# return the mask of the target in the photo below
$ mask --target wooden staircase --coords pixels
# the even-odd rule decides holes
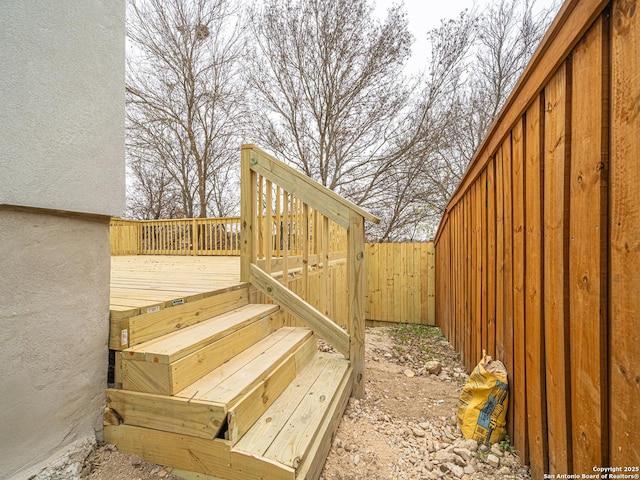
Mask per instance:
[[[108,389],[105,416],[105,440],[118,446],[120,450],[137,454],[149,461],[173,467],[176,475],[191,479],[316,479],[321,472],[333,435],[343,413],[353,385],[353,369],[343,356],[318,352],[316,337],[310,329],[283,326],[283,314],[278,305],[248,304],[248,286],[247,291],[235,295],[235,303],[221,295],[219,305],[209,298],[201,309],[194,301],[189,310],[198,313],[194,318],[183,318],[167,334],[166,309],[162,313],[163,325],[154,336],[148,328],[145,340],[122,351],[116,369],[117,388]],[[153,325],[153,314],[147,314],[145,325]]]

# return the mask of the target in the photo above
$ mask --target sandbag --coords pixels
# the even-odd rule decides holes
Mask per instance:
[[[494,360],[483,351],[483,357],[471,374],[459,398],[457,417],[458,424],[465,439],[474,439],[480,444],[488,445],[499,442],[503,439],[506,433],[506,416],[508,404],[508,388],[507,371],[502,362]]]

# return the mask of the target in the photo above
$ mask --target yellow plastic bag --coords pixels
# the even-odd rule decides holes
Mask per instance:
[[[507,371],[502,362],[493,360],[483,350],[483,357],[471,374],[461,393],[458,406],[457,419],[460,428],[465,439],[474,439],[480,444],[488,445],[499,442],[504,438],[506,431],[506,416],[508,404],[508,390]]]

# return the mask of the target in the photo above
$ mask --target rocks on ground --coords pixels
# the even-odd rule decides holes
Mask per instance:
[[[367,330],[367,368],[368,373],[365,399],[350,399],[346,414],[339,428],[321,478],[325,480],[372,479],[460,479],[467,480],[530,479],[528,468],[523,468],[517,455],[496,445],[491,448],[463,438],[456,422],[457,402],[461,388],[468,377],[450,345],[437,335],[412,337],[406,341],[389,329]]]

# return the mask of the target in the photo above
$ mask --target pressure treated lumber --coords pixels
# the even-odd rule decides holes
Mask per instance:
[[[276,305],[262,305],[248,304],[194,325],[187,327],[125,350],[123,355],[129,360],[148,361],[166,364],[172,363],[228,335],[245,327],[259,319],[276,313],[280,308]]]
[[[297,475],[297,479],[314,479],[319,478],[330,450],[333,437],[338,428],[347,404],[349,398],[350,386],[353,381],[353,372],[348,371],[344,376],[339,386],[335,397],[325,415],[323,423],[319,427],[318,432],[313,442],[310,446],[307,454],[298,468]]]
[[[345,377],[349,378],[348,371],[349,367],[347,361],[331,362],[314,383],[311,390],[304,396],[293,412],[285,426],[271,444],[265,453],[265,457],[296,469],[307,455],[317,433],[324,420],[327,411],[326,405],[330,403],[337,390],[344,385],[342,381]],[[286,393],[282,395],[287,399]]]
[[[277,480],[295,480],[295,473],[293,469],[270,462],[254,459],[244,464],[232,461],[229,442],[221,439],[205,439],[140,427],[125,425],[113,426],[107,425],[105,429],[105,440],[116,445],[119,450],[133,453],[152,463],[174,466],[187,471],[198,472],[228,480],[262,480],[266,478]]]
[[[317,355],[303,371],[297,376],[296,381],[288,387],[286,397],[281,395],[273,404],[257,421],[251,431],[236,444],[235,449],[251,455],[263,456],[280,431],[285,425],[297,403],[306,395],[318,377],[327,366],[330,359],[329,355]]]
[[[281,365],[281,366],[261,381],[250,391],[229,408],[228,419],[228,439],[234,444],[244,435],[255,422],[289,385],[295,378],[297,373],[301,366],[297,365],[296,359],[296,355],[292,353]],[[313,350],[307,349],[307,352],[313,353]]]
[[[318,353],[315,358],[262,416],[253,427],[235,446],[232,454],[263,457],[275,462],[281,463],[297,469],[305,458],[312,458],[306,468],[310,471],[321,456],[311,449],[315,446],[320,449],[327,437],[321,439],[316,435],[324,435],[322,425],[328,425],[330,429],[336,426],[336,412],[343,410],[349,395],[350,387],[349,383],[352,373],[346,360],[328,354]]]
[[[110,320],[109,348],[116,350],[122,350],[129,347],[171,332],[241,306],[248,304],[248,287],[243,284],[227,287],[220,286],[202,293],[201,298],[192,299],[185,303],[179,302],[174,306],[160,305],[157,310],[152,306],[131,310],[128,306],[123,310],[118,310],[118,306],[111,305]]]
[[[273,298],[282,308],[299,317],[323,338],[341,353],[348,357],[349,354],[349,335],[329,319],[316,309],[312,307],[295,294],[282,286],[278,281],[254,265],[250,265],[250,282],[264,292]]]
[[[350,215],[347,273],[347,291],[349,319],[348,327],[349,331],[349,350],[348,357],[354,372],[353,394],[355,398],[363,398],[365,390],[365,309],[364,303],[366,290],[365,263],[364,218],[357,213],[352,211]]]
[[[175,395],[185,398],[193,398],[227,404],[231,404],[247,393],[282,363],[283,359],[302,348],[303,350],[315,348],[315,338],[309,330],[303,328],[283,327],[245,350],[192,384]]]
[[[344,357],[314,351],[309,362],[301,368],[295,379],[264,413],[260,419],[233,448],[230,441],[192,436],[185,432],[181,434],[126,424],[112,425],[105,426],[105,440],[117,445],[119,449],[138,454],[149,461],[174,466],[191,476],[185,478],[200,478],[197,472],[216,478],[237,479],[267,478],[271,479],[318,478],[331,443],[331,438],[338,425],[350,393],[353,373]],[[127,396],[118,391],[110,392],[113,395]],[[198,402],[194,409],[199,409],[203,406]],[[191,403],[195,401],[183,399],[183,403]],[[114,405],[122,400],[111,399]],[[146,394],[136,394],[142,397],[151,397]]]
[[[129,346],[133,346],[143,342],[151,340],[165,334],[172,332],[247,304],[248,300],[248,293],[246,285],[237,288],[225,289],[198,301],[175,306],[163,311],[141,315],[129,319]]]
[[[226,377],[224,381],[213,388],[197,394],[196,398],[231,404],[254,388],[261,380],[283,364],[283,359],[295,352],[299,352],[300,358],[308,358],[309,353],[316,348],[316,340],[312,333],[305,329],[297,328],[291,334],[284,338],[273,348],[255,358],[241,369]]]
[[[220,404],[191,399],[143,393],[117,389],[108,389],[106,394],[107,406],[115,412],[120,420],[117,424],[121,423],[203,438],[215,438],[225,422],[227,413],[226,407]]]
[[[304,202],[327,217],[340,224],[345,228],[349,228],[349,212],[353,212],[370,221],[378,223],[379,219],[363,209],[341,197],[337,194],[284,164],[256,146],[251,144],[242,145],[242,152],[247,154],[251,169],[267,178],[293,194]]]
[[[245,318],[242,311],[236,311],[222,322],[221,329],[217,328],[218,318],[210,320],[204,324],[198,324],[160,341],[152,342],[149,346],[142,344],[141,348],[125,350],[123,356],[123,385],[125,389],[158,394],[172,395],[188,386],[212,370],[276,330],[282,325],[280,316],[269,315],[278,310],[275,306],[261,307],[255,314],[261,317],[249,316]],[[191,330],[196,330],[193,335]]]

